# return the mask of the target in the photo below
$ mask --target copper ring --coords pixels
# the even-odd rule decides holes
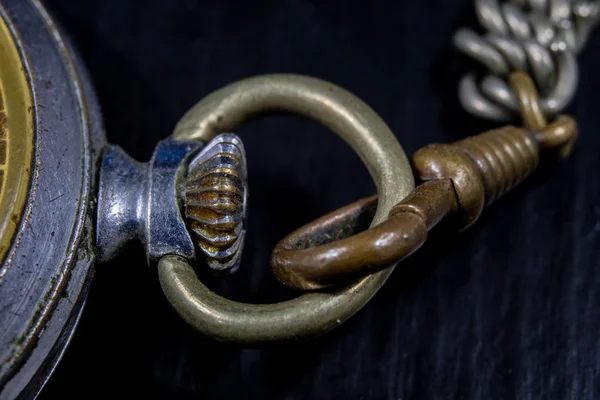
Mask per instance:
[[[570,117],[562,115],[557,117],[552,123],[548,124],[541,108],[539,94],[530,76],[522,71],[518,71],[509,75],[509,82],[516,95],[523,122],[526,128],[536,131],[536,139],[539,143],[542,149],[547,149],[556,148],[560,157],[565,157],[569,155],[577,136],[577,126],[575,120]]]
[[[541,108],[538,92],[530,76],[526,72],[518,71],[509,75],[509,82],[511,87],[515,93],[523,121],[525,127],[532,130],[540,130],[546,126],[547,122]]]
[[[365,228],[364,222],[372,213],[377,203],[376,196],[358,201],[330,213],[302,227],[281,240],[273,251],[271,263],[273,271],[280,282],[287,286],[304,290],[315,290],[347,283],[380,271],[403,260],[417,250],[425,242],[429,230],[445,216],[456,209],[456,197],[452,182],[448,179],[438,179],[420,184],[406,199],[394,206],[386,222],[356,234],[355,232]]]
[[[379,201],[372,226],[385,222],[391,209],[414,189],[414,180],[408,159],[395,137],[385,123],[370,107],[350,93],[334,85],[317,79],[294,75],[271,75],[247,79],[227,86],[211,94],[190,110],[176,127],[174,137],[208,141],[218,133],[230,131],[250,117],[274,111],[298,114],[320,122],[338,134],[357,152],[367,167],[377,186]],[[302,340],[323,334],[343,322],[365,305],[384,283],[391,272],[391,268],[369,276],[353,284],[335,291],[304,294],[293,300],[268,305],[246,304],[228,300],[214,293],[199,281],[192,267],[184,259],[174,256],[166,256],[158,264],[160,282],[166,296],[176,310],[185,320],[199,331],[218,340],[246,344],[258,344],[276,341]]]

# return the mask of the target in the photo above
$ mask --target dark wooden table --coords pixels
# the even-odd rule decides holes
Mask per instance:
[[[531,180],[493,206],[473,229],[456,236],[439,230],[416,256],[399,266],[382,291],[355,318],[319,340],[296,347],[249,349],[220,345],[199,336],[174,313],[160,291],[155,272],[147,268],[140,248],[133,248],[112,264],[98,266],[86,309],[72,344],[42,395],[41,399],[121,398],[402,399],[592,399],[600,396],[600,107],[600,30],[580,57],[581,86],[569,111],[579,121],[580,139],[570,160],[543,169]],[[89,69],[103,108],[109,139],[139,159],[148,159],[156,142],[169,134],[182,114],[204,95],[230,82],[256,74],[290,72],[317,76],[347,88],[370,104],[389,124],[408,154],[431,141],[448,142],[492,127],[464,113],[457,103],[456,88],[459,77],[474,65],[451,48],[451,34],[462,25],[476,26],[472,1],[353,1],[281,0],[259,1],[130,0],[44,1],[72,38]],[[241,272],[228,280],[208,279],[217,291],[239,301],[270,302],[291,297],[271,276],[267,266],[270,250],[283,235],[322,214],[374,191],[374,186],[359,159],[339,138],[314,123],[291,117],[276,117],[246,124],[240,132],[248,150],[250,195],[249,229]]]

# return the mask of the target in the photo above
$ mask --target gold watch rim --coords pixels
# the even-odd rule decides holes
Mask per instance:
[[[31,184],[32,166],[35,137],[34,98],[28,72],[22,59],[14,37],[4,19],[0,17],[0,51],[3,55],[0,59],[0,234],[0,264],[4,263],[15,240],[18,227],[23,217]],[[0,269],[0,278],[4,269]]]

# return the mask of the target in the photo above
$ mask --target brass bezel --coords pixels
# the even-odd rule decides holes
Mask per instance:
[[[32,163],[34,158],[35,124],[33,101],[33,94],[27,71],[11,32],[5,21],[0,18],[0,86],[0,145],[5,153],[0,154],[0,161],[4,161],[0,166],[0,173],[2,177],[0,185],[0,263],[4,262],[8,252],[15,238],[15,234],[23,216],[31,183]]]

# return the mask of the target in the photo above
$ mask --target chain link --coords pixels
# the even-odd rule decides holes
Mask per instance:
[[[600,15],[600,1],[562,0],[516,0],[500,3],[496,0],[476,0],[477,19],[487,32],[481,35],[468,28],[461,28],[454,37],[454,44],[459,50],[481,63],[489,72],[479,83],[475,73],[467,73],[461,80],[459,86],[459,99],[463,107],[470,113],[476,116],[502,122],[512,121],[519,111],[518,100],[505,79],[512,71],[525,71],[531,74],[541,95],[540,108],[546,116],[551,117],[562,111],[573,98],[578,83],[578,70],[575,56],[586,43],[590,32],[597,23]]]

